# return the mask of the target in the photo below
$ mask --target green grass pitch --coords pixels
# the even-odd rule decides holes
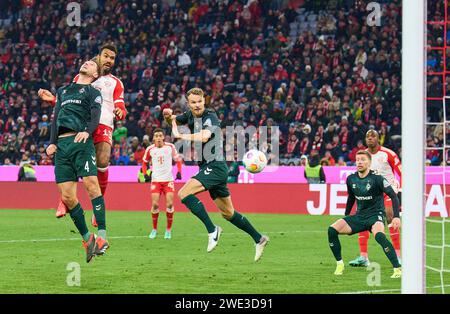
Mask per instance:
[[[175,213],[172,240],[164,240],[165,214],[160,214],[159,233],[155,241],[147,238],[152,223],[149,212],[107,212],[107,224],[111,247],[106,256],[96,257],[89,265],[85,261],[85,253],[81,246],[81,240],[70,218],[54,219],[54,210],[0,210],[0,293],[202,293],[320,293],[377,292],[400,293],[400,279],[389,279],[392,269],[387,259],[373,238],[369,241],[369,254],[371,261],[380,264],[381,278],[379,287],[367,285],[368,275],[375,270],[346,267],[344,275],[338,278],[333,275],[335,263],[328,245],[327,236],[327,226],[339,217],[270,214],[247,214],[248,218],[257,228],[270,236],[271,240],[260,262],[254,263],[254,245],[250,237],[223,219],[216,213],[211,214],[213,221],[225,230],[217,248],[211,253],[206,252],[207,236],[203,226],[193,215],[186,213]],[[358,255],[357,236],[341,236],[344,259],[346,263]],[[66,268],[70,262],[80,263],[80,286],[68,286],[66,280],[71,271]],[[428,243],[438,244],[442,241],[441,224],[428,224]],[[428,271],[428,283],[430,293],[441,293],[439,273]],[[442,250],[428,248],[427,263],[437,268],[440,264]],[[446,238],[450,241],[450,224],[446,229]],[[450,268],[450,254],[447,249],[447,268]],[[86,221],[90,221],[91,212],[86,212]],[[448,275],[443,282],[450,284]]]

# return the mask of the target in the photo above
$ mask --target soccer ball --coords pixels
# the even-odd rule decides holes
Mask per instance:
[[[254,149],[252,149],[245,153],[243,159],[243,163],[246,170],[251,173],[258,173],[262,171],[265,167],[267,164],[267,160],[266,155],[262,152],[258,150]]]

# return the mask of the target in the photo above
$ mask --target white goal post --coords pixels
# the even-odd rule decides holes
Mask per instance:
[[[424,210],[425,206],[424,197],[424,173],[425,124],[426,120],[425,103],[425,76],[426,72],[425,63],[425,40],[426,0],[402,0],[402,7],[402,146],[402,242],[402,293],[413,294],[425,293],[425,227]]]

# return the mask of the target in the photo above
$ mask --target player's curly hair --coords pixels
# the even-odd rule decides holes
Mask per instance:
[[[102,45],[100,49],[100,54],[103,50],[107,49],[114,52],[117,56],[118,51],[116,46],[115,45],[111,43],[107,43],[107,44]]]

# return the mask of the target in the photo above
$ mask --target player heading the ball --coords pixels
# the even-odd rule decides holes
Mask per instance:
[[[89,232],[86,223],[83,210],[77,197],[77,184],[79,177],[82,177],[84,185],[91,201],[94,212],[103,212],[97,219],[100,225],[104,224],[105,205],[97,177],[97,170],[94,144],[92,136],[99,124],[102,99],[100,92],[90,84],[100,76],[100,65],[92,60],[84,63],[80,68],[78,81],[58,89],[51,130],[50,144],[46,150],[47,155],[55,157],[55,178],[63,201],[69,209],[70,216],[83,239],[83,245],[86,251],[86,261],[90,262],[94,256],[104,254],[109,245],[105,238]]]

